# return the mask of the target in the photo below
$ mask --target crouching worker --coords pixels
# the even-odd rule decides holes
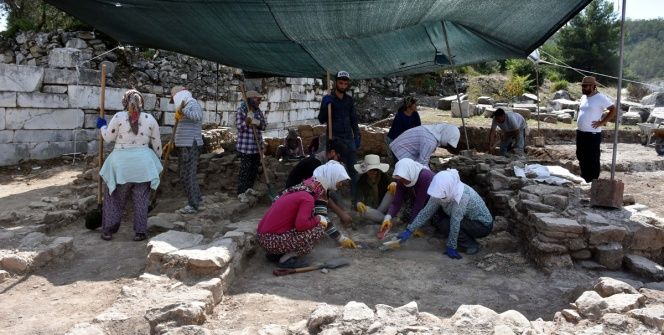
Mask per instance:
[[[489,137],[489,150],[492,155],[495,150],[495,144],[497,136],[496,129],[498,127],[503,131],[503,137],[500,143],[500,154],[505,157],[512,148],[517,155],[524,155],[525,139],[528,129],[527,123],[523,116],[515,112],[505,112],[503,109],[499,108],[493,113],[493,119]]]
[[[371,154],[365,156],[364,161],[360,164],[355,164],[354,168],[360,174],[356,198],[357,200],[356,210],[360,216],[367,219],[373,223],[380,224],[382,221],[391,203],[397,188],[396,182],[391,182],[390,177],[386,173],[389,169],[389,164],[381,163],[379,156]]]
[[[439,146],[446,149],[454,154],[459,153],[457,147],[460,137],[460,132],[457,126],[449,124],[442,123],[440,124],[425,125],[412,128],[405,131],[389,144],[389,148],[397,160],[401,160],[405,158],[409,158],[423,165],[428,167],[430,158],[435,151]]]
[[[142,112],[143,102],[142,94],[135,90],[129,90],[124,94],[122,102],[126,110],[115,114],[108,125],[105,119],[97,118],[97,126],[100,130],[104,140],[108,142],[115,142],[113,151],[104,162],[99,174],[108,187],[103,200],[102,227],[101,239],[112,240],[112,235],[118,232],[127,200],[131,196],[133,204],[134,240],[139,241],[146,239],[147,230],[148,208],[150,201],[151,189],[156,190],[160,182],[159,175],[162,170],[162,165],[159,158],[162,152],[159,125],[152,115]]]
[[[283,159],[290,160],[297,159],[301,159],[305,157],[304,152],[302,140],[298,133],[297,129],[289,129],[287,137],[284,140],[283,144],[278,147],[276,155],[276,158],[281,161]]]
[[[476,254],[479,250],[479,245],[475,239],[487,236],[491,232],[493,225],[493,219],[483,200],[475,190],[460,181],[458,171],[453,169],[439,172],[435,175],[427,191],[430,197],[426,205],[411,224],[397,238],[403,242],[409,238],[416,229],[422,226],[441,208],[442,213],[434,224],[443,230],[449,229],[445,255],[456,260],[463,258],[458,252],[458,248],[465,250],[467,254]]]
[[[259,223],[257,229],[257,242],[264,249],[269,260],[276,262],[280,268],[295,268],[304,267],[308,265],[301,257],[310,253],[317,242],[325,236],[326,230],[330,230],[331,224],[326,215],[326,207],[327,191],[336,190],[344,181],[351,180],[344,167],[336,161],[331,161],[315,169],[312,177],[299,184],[285,190],[272,205]],[[335,236],[342,246],[350,246],[351,240],[335,230],[329,233]]]

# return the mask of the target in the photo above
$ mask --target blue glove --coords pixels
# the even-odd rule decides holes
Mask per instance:
[[[398,239],[402,242],[404,242],[410,238],[413,232],[411,230],[407,229],[406,229],[397,236]]]
[[[322,107],[323,105],[326,109],[327,107],[327,105],[333,102],[333,97],[330,95],[325,95],[322,100]]]
[[[102,128],[102,127],[107,125],[107,122],[104,118],[98,117],[96,123],[96,128]]]
[[[448,246],[447,245],[445,253],[449,258],[454,259],[462,259],[462,257],[458,252],[457,250]]]
[[[355,148],[358,149],[360,148],[361,144],[361,138],[360,136],[356,136],[354,140],[355,140]]]

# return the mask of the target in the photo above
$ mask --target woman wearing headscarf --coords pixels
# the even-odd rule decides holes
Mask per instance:
[[[398,237],[402,242],[408,239],[416,229],[424,225],[440,208],[443,213],[436,224],[445,228],[449,227],[449,231],[445,254],[454,259],[462,259],[456,248],[460,247],[465,248],[467,254],[476,254],[479,250],[479,245],[475,239],[487,236],[491,232],[493,225],[493,219],[481,196],[472,188],[460,181],[458,171],[454,169],[438,172],[433,179],[427,191],[430,198],[423,210],[419,213],[415,219]]]
[[[409,158],[404,158],[396,163],[393,177],[397,183],[395,195],[381,226],[378,235],[379,239],[382,239],[392,225],[392,218],[398,214],[404,202],[413,203],[407,220],[411,220],[415,218],[428,201],[429,197],[427,190],[434,176],[433,172],[423,165]]]
[[[460,138],[460,132],[457,126],[442,123],[440,124],[426,125],[415,127],[405,131],[390,144],[389,148],[398,160],[409,158],[423,165],[428,166],[430,158],[438,146],[440,146],[452,152],[457,152],[456,148]]]
[[[258,224],[257,231],[257,242],[264,249],[269,260],[277,262],[279,267],[286,268],[295,268],[307,266],[306,262],[299,257],[310,253],[318,241],[327,235],[337,240],[344,247],[351,248],[355,247],[354,242],[337,231],[327,217],[327,192],[336,190],[344,181],[351,180],[343,165],[335,161],[330,161],[315,169],[312,177],[299,184],[285,190],[272,205]]]
[[[392,182],[387,172],[389,168],[389,164],[379,162],[381,157],[371,154],[365,156],[363,162],[354,166],[359,175],[358,185],[356,197],[357,201],[356,209],[360,216],[374,223],[381,223],[392,201],[396,188],[396,183]]]
[[[417,101],[413,96],[409,96],[404,99],[394,118],[388,134],[386,136],[386,141],[388,145],[404,132],[407,130],[421,125],[421,120],[418,112],[417,111]]]
[[[150,200],[150,189],[156,190],[159,184],[159,175],[162,170],[162,166],[159,158],[162,152],[159,125],[152,115],[142,112],[143,98],[137,90],[129,90],[124,94],[122,102],[126,110],[115,114],[108,125],[105,119],[97,118],[97,126],[100,130],[104,140],[108,142],[115,142],[114,149],[105,161],[99,173],[107,186],[107,191],[103,200],[102,233],[101,238],[105,240],[111,240],[113,234],[117,232],[119,228],[127,200],[131,196],[133,204],[133,214],[135,241],[140,241],[146,238],[147,228],[148,208]]]

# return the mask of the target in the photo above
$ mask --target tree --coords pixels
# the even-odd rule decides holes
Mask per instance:
[[[595,0],[586,7],[583,12],[576,16],[564,27],[560,30],[557,43],[562,57],[566,63],[573,67],[610,75],[617,75],[618,70],[619,24],[617,17],[613,10],[613,4],[605,0]],[[569,69],[564,75],[571,81],[580,81],[579,74]]]
[[[82,22],[50,5],[41,0],[3,0],[0,4],[0,11],[7,12],[7,30],[5,34],[12,37],[18,31],[26,31],[30,30],[39,31],[54,31],[58,29],[85,29],[86,27]]]

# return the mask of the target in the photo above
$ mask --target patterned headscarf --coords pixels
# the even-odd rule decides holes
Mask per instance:
[[[129,121],[131,129],[134,134],[138,134],[138,123],[139,117],[144,105],[143,95],[138,91],[134,89],[130,89],[123,95],[122,102],[123,106],[127,111],[129,117]],[[129,106],[133,106],[133,114],[130,110]]]

